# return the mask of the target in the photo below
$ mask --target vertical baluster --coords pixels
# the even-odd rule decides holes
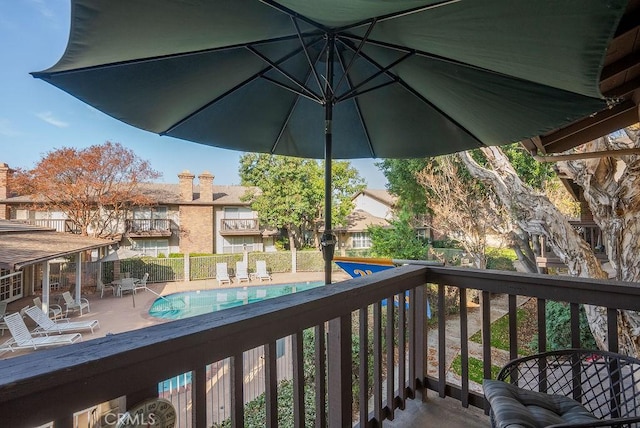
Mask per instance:
[[[580,348],[580,336],[579,305],[576,303],[570,303],[570,319],[571,341],[571,348]],[[572,384],[573,398],[579,402],[582,395],[581,380],[581,371],[579,365],[579,356],[575,353],[572,357]]]
[[[468,359],[469,355],[468,338],[468,328],[467,305],[467,288],[460,288],[460,341],[461,363],[461,403],[463,407],[468,408],[469,404],[469,376]]]
[[[326,417],[326,376],[326,352],[325,329],[324,323],[323,323],[315,327],[315,389],[316,395],[315,399],[316,415],[316,426],[321,427],[325,427],[327,422]]]
[[[366,427],[368,424],[368,390],[369,386],[368,375],[368,360],[369,356],[368,345],[368,307],[365,306],[360,309],[359,316],[359,418],[361,427]]]
[[[394,373],[395,369],[394,358],[395,351],[394,340],[394,296],[389,296],[387,299],[387,305],[386,318],[387,320],[385,336],[386,352],[386,387],[387,417],[390,421],[394,419],[394,415],[395,403],[394,398],[395,394],[394,389]]]
[[[243,381],[243,354],[242,352],[230,358],[230,372],[231,378],[230,382],[231,414],[232,428],[239,428],[244,426],[244,422]]]
[[[481,326],[483,361],[483,379],[492,379],[491,340],[491,312],[490,293],[487,291],[482,291],[481,296],[481,307],[482,313]],[[489,415],[489,407],[488,402],[485,398],[484,406],[485,414]]]
[[[579,310],[579,304],[575,303],[570,303],[570,319],[571,341],[571,348],[580,348],[580,333]]]
[[[328,421],[328,425],[332,427],[350,426],[352,423],[352,403],[353,399],[352,392],[352,345],[351,336],[352,332],[351,319],[351,312],[336,319],[329,321],[329,336],[327,352],[329,378],[328,383],[329,416]]]
[[[374,392],[374,413],[375,421],[378,425],[382,425],[382,334],[381,321],[382,315],[381,302],[375,302],[374,307],[373,344],[374,359],[373,374]]]
[[[546,300],[538,298],[537,301],[537,313],[538,335],[538,346],[539,352],[545,352],[547,347],[546,330]],[[547,362],[545,358],[540,358],[538,362],[539,375],[539,392],[547,392]]]
[[[202,366],[193,371],[192,378],[191,392],[192,396],[192,426],[197,427],[206,426],[207,415],[206,412],[206,367]],[[185,387],[186,385],[186,378],[185,380]]]
[[[293,358],[293,403],[294,407],[293,411],[294,417],[294,427],[304,427],[305,421],[304,379],[304,371],[303,338],[303,332],[297,332],[292,336]]]
[[[424,379],[426,355],[427,351],[425,347],[426,342],[425,303],[425,286],[410,290],[410,307],[408,325],[409,323],[409,335],[410,339],[409,348],[409,374],[411,393],[411,397],[415,399],[418,388],[424,387]]]
[[[270,428],[278,426],[277,379],[277,369],[276,365],[277,357],[276,343],[272,341],[265,345],[265,390],[266,412],[266,426]]]
[[[613,359],[608,362],[608,369],[610,377],[610,395],[611,393],[609,405],[611,411],[611,418],[616,418],[620,416],[620,412],[618,403],[620,403],[620,368],[617,360]],[[618,331],[617,325],[618,323],[618,311],[614,308],[607,308],[607,330],[608,350],[611,352],[619,352]]]
[[[406,378],[406,308],[408,296],[406,292],[403,292],[399,297],[400,300],[398,308],[398,324],[397,328],[398,346],[398,397],[400,402],[399,405],[400,409],[404,410],[407,397]]]
[[[509,326],[509,344],[510,358],[513,359],[517,358],[518,354],[518,348],[517,325],[517,296],[509,294],[508,298]]]
[[[446,360],[446,340],[445,333],[446,329],[445,310],[445,286],[441,284],[438,284],[438,393],[441,398],[445,398],[446,374],[446,369],[447,365]]]
[[[608,343],[608,350],[611,352],[618,352],[618,346],[619,348],[618,340],[617,317],[617,309],[613,308],[607,308],[607,323],[608,331],[607,335]]]

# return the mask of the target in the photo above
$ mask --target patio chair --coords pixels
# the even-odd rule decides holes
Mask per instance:
[[[271,281],[272,279],[271,275],[269,274],[267,270],[266,261],[262,260],[258,260],[257,262],[256,260],[256,278],[260,279],[260,281],[267,280]]]
[[[238,261],[237,263],[236,261],[236,276],[235,276],[238,282],[246,281],[249,282],[250,278],[248,272],[248,268],[246,263]]]
[[[218,282],[219,285],[222,285],[223,283],[227,283],[231,284],[232,282],[229,276],[227,267],[227,263],[216,263],[216,278]]]
[[[491,407],[490,415],[492,427],[515,426],[544,426],[560,424],[564,427],[575,426],[589,427],[602,426],[637,426],[640,421],[640,391],[636,386],[640,373],[640,359],[605,351],[569,349],[542,353],[512,360],[499,373],[496,380],[484,380],[483,385],[485,396]]]
[[[111,284],[104,284],[102,280],[98,278],[97,283],[97,290],[100,291],[100,297],[103,298],[105,290],[105,289],[110,288],[114,297],[116,294],[117,288],[115,285]]]
[[[53,319],[62,318],[62,307],[59,305],[50,303],[49,306],[49,317]],[[34,306],[41,308],[43,307],[42,302],[40,297],[35,297],[33,300]]]
[[[79,311],[81,317],[84,309],[90,312],[90,308],[89,301],[85,298],[80,298],[80,302],[76,302],[71,295],[69,291],[65,291],[62,295],[65,302],[66,310],[66,317],[68,317],[70,311],[71,312]]]
[[[65,318],[56,323],[44,313],[40,307],[34,306],[26,310],[26,314],[39,326],[31,333],[43,334],[41,333],[55,333],[62,334],[63,332],[76,331],[83,331],[90,330],[92,334],[95,328],[99,327],[99,320],[76,321],[72,322]]]
[[[149,277],[149,273],[145,273],[140,281],[134,283],[134,291],[141,290],[145,291],[143,290],[147,289],[147,281]]]
[[[134,294],[136,294],[136,279],[134,278],[122,278],[117,293],[121,298],[125,292],[130,292]]]
[[[32,349],[36,350],[42,348],[72,344],[82,340],[82,336],[80,333],[66,334],[51,336],[33,336],[29,331],[22,317],[19,313],[14,313],[3,317],[13,338],[3,345],[4,349],[8,349],[12,351],[23,349]]]

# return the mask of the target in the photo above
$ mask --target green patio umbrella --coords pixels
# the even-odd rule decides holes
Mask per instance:
[[[627,0],[401,0],[391,1],[379,0],[137,0],[119,1],[73,0],[70,38],[65,54],[54,67],[34,74],[109,115],[134,126],[163,135],[228,149],[326,159],[325,232],[323,236],[328,284],[333,250],[331,228],[331,159],[426,157],[484,146],[509,143],[541,134],[602,109],[605,103],[599,90],[599,76],[607,46],[625,9]]]

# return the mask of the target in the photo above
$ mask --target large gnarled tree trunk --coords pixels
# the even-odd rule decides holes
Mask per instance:
[[[590,247],[579,235],[564,216],[545,196],[534,191],[520,179],[504,154],[499,148],[492,147],[482,149],[489,163],[490,169],[481,166],[474,161],[467,152],[459,155],[473,176],[492,186],[504,204],[508,207],[515,222],[524,230],[530,233],[545,236],[554,252],[567,266],[571,275],[602,279],[607,277]],[[633,355],[638,355],[638,329],[633,327],[640,324],[630,321],[639,319],[637,313],[625,313],[620,314],[619,324],[620,332],[619,348],[622,352]],[[602,307],[585,306],[590,326],[599,347],[607,349],[607,330],[606,313]]]

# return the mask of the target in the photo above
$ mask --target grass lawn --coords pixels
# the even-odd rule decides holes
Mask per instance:
[[[481,384],[484,378],[483,371],[483,361],[476,358],[469,357],[469,379],[477,383]],[[461,375],[461,356],[457,355],[453,361],[451,366],[451,370],[458,375]],[[501,368],[495,365],[491,365],[491,378],[496,379],[499,372]]]
[[[533,336],[532,328],[535,328],[535,307],[532,308],[532,305],[526,305],[517,309],[517,328],[519,333],[518,354],[523,355],[529,355],[535,351],[530,347],[530,343]],[[508,315],[505,315],[497,320],[491,325],[491,346],[498,349],[509,351],[509,322]],[[470,340],[477,343],[482,343],[482,332],[480,331],[471,336]]]

